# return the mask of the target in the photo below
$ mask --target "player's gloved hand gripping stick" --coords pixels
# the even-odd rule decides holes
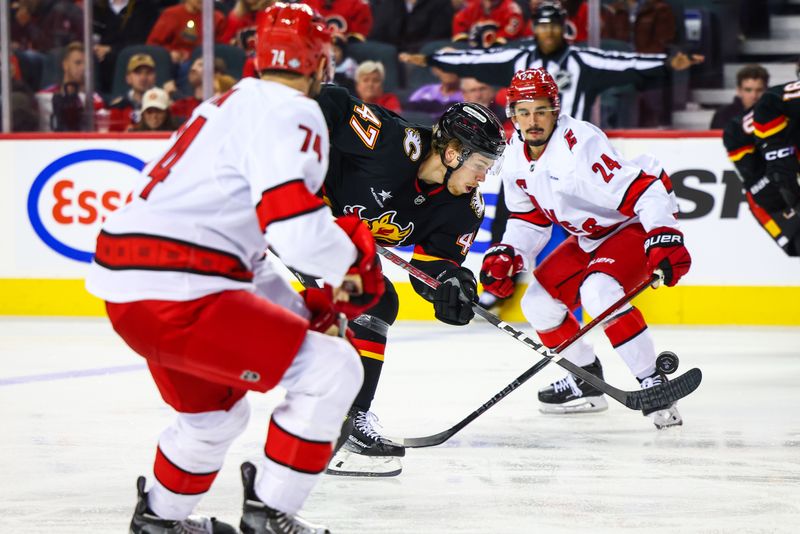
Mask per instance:
[[[554,362],[632,410],[643,410],[657,408],[676,401],[692,393],[699,385],[703,376],[699,369],[694,368],[680,376],[661,385],[642,390],[624,391],[618,389],[560,356],[561,352],[611,315],[620,307],[653,284],[657,284],[661,279],[660,275],[656,274],[641,282],[601,314],[552,351],[532,339],[522,331],[514,328],[477,304],[473,306],[475,313],[544,357],[505,388],[452,428],[434,435],[417,438],[390,438],[408,448],[434,446],[444,442],[551,362]],[[415,277],[432,288],[436,288],[439,282],[392,252],[377,244],[377,252]]]

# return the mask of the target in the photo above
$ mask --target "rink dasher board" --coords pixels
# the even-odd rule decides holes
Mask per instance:
[[[84,291],[83,281],[97,234],[106,216],[124,203],[140,177],[138,170],[167,147],[166,135],[62,134],[14,134],[0,136],[0,156],[6,164],[0,170],[0,218],[7,229],[0,252],[0,292],[7,297],[0,301],[0,315],[100,316],[104,314],[102,303]],[[678,287],[647,292],[636,301],[653,324],[757,324],[800,325],[800,313],[794,304],[800,300],[800,259],[787,257],[755,221],[747,207],[732,164],[728,160],[718,131],[706,132],[611,132],[612,143],[623,158],[649,152],[660,160],[671,177],[681,213],[681,225],[693,258],[692,269]],[[386,274],[395,282],[401,299],[400,319],[433,319],[429,304],[414,295],[406,273],[385,261]],[[487,215],[464,265],[476,271],[490,239],[489,228],[494,215],[499,181],[491,177],[482,185]],[[509,321],[524,320],[515,302],[504,307],[503,318]],[[408,260],[409,251],[400,250],[400,254]]]

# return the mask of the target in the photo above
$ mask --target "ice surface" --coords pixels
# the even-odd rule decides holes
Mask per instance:
[[[535,391],[565,373],[553,364],[439,448],[408,450],[401,476],[384,480],[324,476],[306,505],[304,516],[328,524],[334,534],[366,533],[699,532],[798,532],[800,518],[800,328],[679,328],[653,327],[657,348],[674,350],[681,358],[681,373],[696,365],[705,372],[699,391],[679,403],[685,426],[657,432],[649,420],[610,399],[607,413],[560,417],[537,413]],[[150,473],[157,436],[173,415],[161,401],[141,359],[131,352],[103,320],[32,319],[0,318],[0,533],[125,533],[135,501],[135,476]],[[382,381],[373,407],[389,435],[409,437],[436,433],[457,423],[538,360],[539,356],[484,322],[461,328],[432,323],[401,323],[392,328]],[[259,457],[270,411],[283,394],[277,390],[267,395],[250,394],[254,412],[247,432],[235,442],[216,483],[198,510],[238,524],[241,495],[238,467],[242,460]],[[639,386],[600,333],[591,335],[605,364],[606,379],[623,390]]]

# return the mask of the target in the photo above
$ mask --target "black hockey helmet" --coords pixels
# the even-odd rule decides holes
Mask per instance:
[[[492,160],[498,160],[502,155],[506,145],[503,127],[499,120],[492,111],[480,104],[463,102],[452,105],[439,119],[433,129],[433,137],[439,146],[445,146],[450,139],[458,139],[462,145],[461,159],[466,160],[470,154],[478,153]]]
[[[566,22],[567,17],[567,13],[558,0],[544,0],[537,6],[532,15],[532,20],[534,25],[539,24],[544,24],[548,23],[562,25]]]

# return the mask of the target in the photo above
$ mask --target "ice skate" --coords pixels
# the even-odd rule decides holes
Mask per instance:
[[[145,486],[145,478],[140,476],[137,480],[137,502],[129,530],[130,534],[235,534],[239,532],[231,525],[218,521],[214,518],[193,515],[184,520],[168,520],[157,516],[148,508],[147,495],[144,490]]]
[[[540,412],[550,414],[585,413],[599,412],[607,409],[608,405],[604,394],[585,381],[569,373],[566,377],[553,383],[548,387],[539,391],[538,396],[540,403]],[[581,368],[602,379],[603,378],[602,365],[596,357],[593,363]]]
[[[244,462],[241,466],[242,481],[244,488],[244,497],[243,512],[240,524],[242,534],[331,534],[328,529],[320,525],[313,524],[296,515],[291,515],[269,507],[256,496],[254,487],[257,470],[255,465],[249,462]]]
[[[326,472],[331,475],[352,476],[386,477],[399,475],[402,470],[401,462],[399,458],[405,455],[404,447],[381,436],[376,429],[377,417],[370,411],[365,412],[352,408],[347,417],[352,418],[353,426],[352,431],[343,444],[330,461]]]
[[[643,414],[651,418],[657,429],[661,429],[676,426],[680,426],[683,422],[680,414],[677,409],[676,403],[650,410],[643,410]],[[641,388],[644,389],[660,385],[668,380],[661,374],[657,372],[650,376],[639,380]]]

